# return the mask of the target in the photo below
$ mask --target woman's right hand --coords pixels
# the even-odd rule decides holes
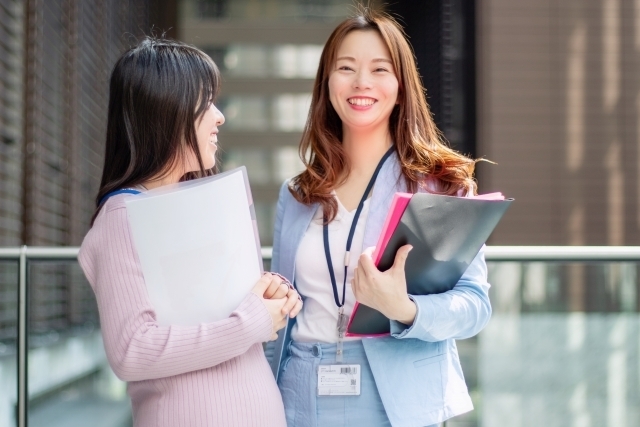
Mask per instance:
[[[257,282],[251,292],[258,296],[266,307],[271,316],[273,328],[271,340],[277,339],[277,331],[278,331],[286,326],[291,303],[287,304],[290,298],[286,295],[279,298],[273,298],[265,297],[265,292],[269,289],[278,289],[283,284],[279,277],[266,273]]]

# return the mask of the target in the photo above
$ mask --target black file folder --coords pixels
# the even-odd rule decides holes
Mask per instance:
[[[411,195],[399,193],[395,197],[410,197],[408,204],[385,246],[383,241],[377,265],[380,271],[386,271],[393,265],[397,250],[405,244],[411,244],[413,248],[406,261],[405,270],[408,293],[412,295],[425,295],[442,293],[452,289],[462,276],[513,201],[513,199],[492,200],[479,197],[459,197],[422,193]],[[390,333],[389,319],[376,310],[361,304],[357,304],[352,314],[347,331],[348,336],[381,336]],[[394,205],[389,215],[393,215]]]

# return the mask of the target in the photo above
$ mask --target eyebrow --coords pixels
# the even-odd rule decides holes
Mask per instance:
[[[389,59],[383,58],[376,58],[371,61],[373,62],[383,62],[391,64],[393,62]],[[336,62],[340,60],[347,60],[354,61],[355,63],[355,58],[348,56],[341,56],[343,57],[338,57],[336,60]]]

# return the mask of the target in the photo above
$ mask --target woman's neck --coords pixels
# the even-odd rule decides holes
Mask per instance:
[[[178,168],[174,168],[170,173],[166,174],[162,174],[157,177],[153,178],[142,183],[141,184],[145,189],[149,190],[161,187],[167,185],[178,183],[184,174],[182,170],[178,170]]]
[[[354,132],[345,128],[343,131],[343,147],[349,160],[350,168],[349,173],[345,180],[335,189],[336,195],[345,208],[350,211],[356,208],[361,197],[379,162],[391,145],[392,143],[391,137],[387,126],[379,130],[364,132]]]
[[[388,129],[388,125],[377,129],[365,131],[361,131],[345,128],[343,131],[343,147],[349,160],[350,167],[349,176],[371,176],[377,165],[380,160],[392,144],[391,136]]]

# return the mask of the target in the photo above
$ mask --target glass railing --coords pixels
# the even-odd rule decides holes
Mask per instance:
[[[503,247],[487,247],[493,316],[489,324],[477,337],[457,342],[465,376],[476,410],[448,421],[445,427],[562,426],[635,426],[640,418],[640,271],[640,247]],[[105,358],[94,297],[76,262],[78,248],[23,248],[0,248],[0,427],[96,425],[110,427],[131,426],[131,414],[125,386],[111,371]],[[270,264],[271,248],[263,248],[266,269]]]
[[[476,338],[457,342],[465,376],[474,402],[475,411],[450,420],[446,427],[563,426],[636,426],[640,417],[640,352],[639,277],[640,247],[487,247],[487,256],[493,313],[490,323]]]
[[[126,385],[115,377],[108,365],[103,347],[95,298],[76,261],[78,248],[23,248],[0,248],[0,427],[27,426],[67,427],[88,425],[110,427],[123,427],[132,425],[130,405],[126,393]]]

